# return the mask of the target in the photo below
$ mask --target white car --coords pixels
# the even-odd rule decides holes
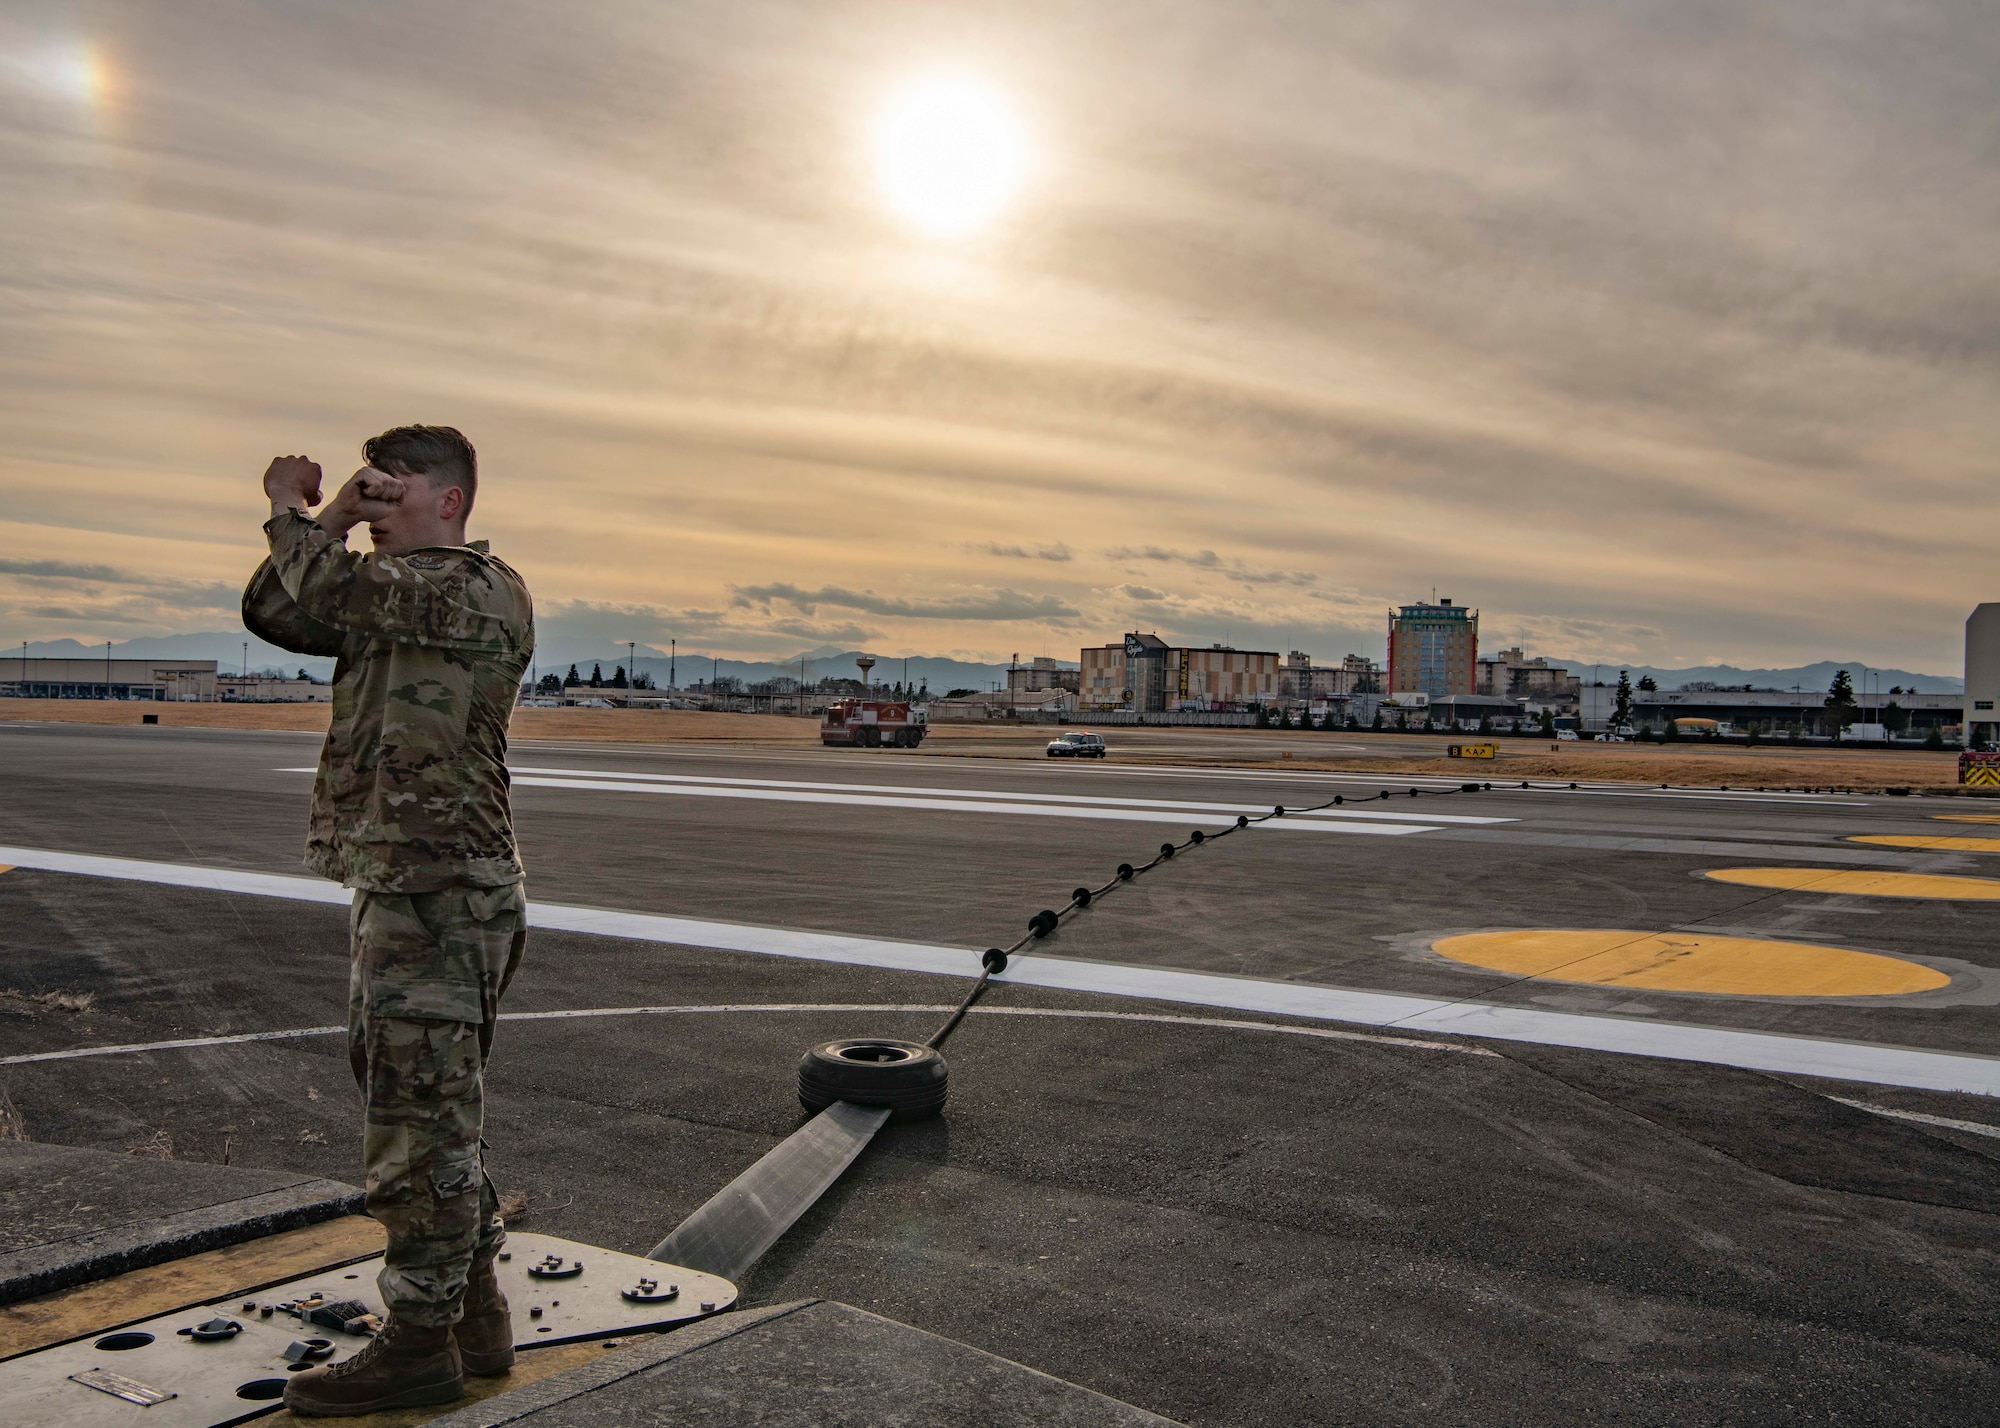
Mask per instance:
[[[1067,733],[1051,741],[1046,748],[1046,757],[1105,758],[1108,751],[1102,736],[1092,733]]]
[[[1559,741],[1579,741],[1579,734],[1573,729],[1561,729],[1556,731],[1555,737]]]

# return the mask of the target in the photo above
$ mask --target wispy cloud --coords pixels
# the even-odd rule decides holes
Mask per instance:
[[[43,580],[76,580],[106,583],[132,583],[138,578],[108,566],[41,560],[28,561],[0,558],[0,574]]]
[[[1202,571],[1216,573],[1230,580],[1246,584],[1278,584],[1306,586],[1316,583],[1319,577],[1312,572],[1280,570],[1257,566],[1240,558],[1222,558],[1213,550],[1204,549],[1192,553],[1150,545],[1139,547],[1119,547],[1105,550],[1104,558],[1118,562],[1148,562],[1178,564]]]
[[[102,637],[171,630],[201,631],[234,624],[240,606],[240,584],[184,579],[86,562],[0,558],[0,623],[22,628],[24,621],[48,635]]]
[[[859,610],[890,618],[923,620],[1026,621],[1066,623],[1077,619],[1080,612],[1057,596],[1029,594],[1008,589],[974,590],[962,594],[933,599],[885,597],[870,591],[854,591],[832,586],[807,591],[788,583],[732,587],[735,605],[768,608],[775,602],[790,604],[810,616],[822,605]]]
[[[1060,542],[1028,548],[1018,545],[1004,545],[993,542],[970,542],[965,545],[967,550],[1005,558],[1038,560],[1061,563],[1073,560],[1073,554],[1068,546]]]
[[[671,644],[767,657],[793,655],[802,646],[855,647],[876,637],[881,631],[849,622],[812,620],[742,608],[701,609],[570,601],[557,602],[538,613],[538,641],[545,646],[598,642],[616,644],[629,640],[664,653]]]

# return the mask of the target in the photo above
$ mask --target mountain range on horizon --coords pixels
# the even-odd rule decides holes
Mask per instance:
[[[1872,696],[1898,687],[1915,693],[1962,693],[1962,678],[1867,666],[1857,661],[1824,661],[1788,668],[1742,668],[1725,664],[1677,668],[1550,658],[1550,665],[1562,665],[1588,682],[1595,680],[1614,685],[1621,670],[1629,674],[1634,683],[1649,675],[1666,691],[1694,682],[1709,682],[1724,688],[1750,686],[1759,689],[1828,690],[1838,671],[1847,670],[1857,692]]]
[[[1917,692],[1958,693],[1964,686],[1959,677],[1867,666],[1857,661],[1822,661],[1787,668],[1747,668],[1721,664],[1679,668],[1551,657],[1549,662],[1590,680],[1614,683],[1622,669],[1635,681],[1650,675],[1664,690],[1703,680],[1725,687],[1827,689],[1839,669],[1848,670],[1858,693],[1886,693],[1892,686]],[[642,645],[636,659],[637,672],[650,674],[664,687],[671,671],[681,687],[719,677],[754,683],[784,676],[798,677],[802,661],[806,679],[860,677],[855,661],[862,652],[824,645],[783,661],[748,661],[683,650],[674,657]],[[109,646],[112,657],[215,659],[221,671],[303,668],[316,677],[330,678],[334,661],[295,656],[240,632],[214,631],[138,638]],[[926,684],[936,694],[964,688],[983,690],[1005,683],[1008,665],[934,656],[877,656],[874,676],[879,682],[898,683]],[[538,673],[564,673],[573,662],[585,678],[596,663],[606,677],[627,661],[627,646],[601,641],[558,640],[536,656]],[[102,658],[105,647],[63,639],[27,643],[30,657]],[[0,651],[0,677],[6,677],[6,653]],[[1076,661],[1057,661],[1063,668],[1077,668]]]

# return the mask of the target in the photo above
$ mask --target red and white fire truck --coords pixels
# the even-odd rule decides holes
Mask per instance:
[[[820,729],[823,745],[862,748],[890,747],[913,748],[920,744],[927,731],[927,714],[923,706],[904,702],[879,701],[850,698],[829,704],[823,715]]]

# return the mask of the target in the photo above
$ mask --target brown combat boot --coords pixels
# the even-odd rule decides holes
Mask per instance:
[[[499,1286],[494,1263],[490,1260],[471,1269],[463,1299],[462,1317],[454,1329],[454,1337],[465,1372],[481,1377],[508,1373],[515,1360],[514,1337],[508,1301]]]
[[[284,1405],[294,1413],[309,1416],[351,1416],[392,1408],[446,1403],[461,1397],[464,1390],[462,1366],[449,1327],[430,1328],[406,1323],[392,1317],[375,1339],[352,1358],[337,1364],[298,1373],[286,1382]]]

